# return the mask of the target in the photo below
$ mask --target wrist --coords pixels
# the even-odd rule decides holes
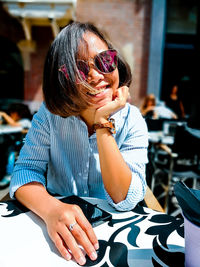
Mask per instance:
[[[109,118],[107,115],[107,117],[101,116],[96,115],[94,119],[94,124],[97,123],[107,123]]]
[[[42,208],[40,212],[41,212],[39,216],[46,222],[47,220],[48,222],[48,219],[52,217],[52,215],[56,213],[56,211],[60,210],[63,204],[60,200],[55,198],[56,197],[50,196],[49,196],[48,200],[47,198],[48,205],[45,203],[44,202],[45,206],[44,204],[44,209]],[[48,206],[48,208],[46,207]]]
[[[115,124],[115,120],[113,118],[109,118],[111,119],[105,120],[104,122],[100,121],[102,122],[97,122],[93,124],[93,129],[95,133],[97,131],[95,130],[102,129],[108,129],[111,134],[115,134],[116,133]]]

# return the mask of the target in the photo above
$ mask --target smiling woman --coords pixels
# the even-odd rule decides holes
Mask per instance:
[[[47,54],[44,70],[43,86],[44,102],[39,110],[33,117],[32,126],[27,135],[25,143],[21,151],[12,176],[10,188],[10,195],[17,198],[20,202],[40,216],[45,221],[50,237],[61,254],[67,261],[73,257],[82,266],[87,260],[79,246],[80,244],[91,260],[96,260],[97,256],[96,251],[99,247],[98,241],[91,225],[79,207],[75,205],[63,203],[51,195],[58,194],[64,196],[74,195],[107,199],[108,203],[118,210],[131,210],[143,199],[146,191],[145,168],[147,161],[147,154],[148,136],[145,122],[137,108],[127,103],[131,74],[128,65],[121,59],[120,55],[104,37],[95,26],[88,23],[74,22],[63,29],[58,35],[52,44]]]
[[[53,43],[47,55],[44,71],[43,90],[46,104],[49,110],[53,113],[67,118],[70,115],[79,115],[81,111],[88,107],[91,103],[91,99],[88,93],[96,94],[97,92],[93,85],[89,74],[93,69],[97,71],[93,74],[101,78],[105,76],[109,78],[111,73],[120,71],[116,83],[119,82],[118,86],[124,85],[129,86],[132,79],[129,66],[122,58],[118,52],[117,56],[113,48],[112,44],[107,41],[101,32],[99,32],[97,28],[90,24],[72,23],[62,30]],[[118,66],[112,66],[112,71],[106,69],[106,64],[108,64],[108,57],[112,56],[114,59],[114,63]],[[80,85],[84,85],[83,90],[80,90]],[[98,85],[98,90],[100,89],[100,85]],[[70,49],[66,49],[67,45]]]

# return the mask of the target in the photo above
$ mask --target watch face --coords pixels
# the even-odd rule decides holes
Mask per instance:
[[[109,120],[111,125],[110,130],[111,133],[114,134],[116,133],[115,124],[115,120],[112,118]]]

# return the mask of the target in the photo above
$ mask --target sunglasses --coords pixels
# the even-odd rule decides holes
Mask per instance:
[[[118,60],[117,57],[117,51],[113,49],[109,49],[98,54],[93,58],[94,65],[99,72],[103,74],[108,74],[113,72],[117,67]],[[84,81],[87,80],[90,69],[90,67],[88,63],[90,61],[78,60],[77,63],[77,67],[81,76]]]

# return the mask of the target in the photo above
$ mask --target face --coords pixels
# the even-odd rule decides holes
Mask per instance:
[[[147,102],[147,106],[154,106],[155,104],[155,103],[154,99],[150,99],[150,97]]]
[[[86,59],[81,53],[81,44],[79,50],[79,60],[83,60],[88,62],[89,67],[89,71],[86,82],[93,88],[91,90],[85,86],[80,84],[79,86],[80,90],[87,91],[87,94],[90,98],[92,105],[90,108],[94,108],[96,109],[106,104],[114,99],[116,91],[119,85],[119,75],[117,67],[113,72],[109,73],[102,73],[95,67],[93,59],[98,54],[104,51],[108,50],[108,47],[99,37],[92,33],[89,32],[84,34],[84,39],[87,44],[88,54]]]
[[[19,120],[20,118],[17,112],[11,112],[11,115],[10,113],[11,118],[15,121]]]
[[[177,86],[173,86],[172,91],[172,93],[176,94],[178,91],[178,87]]]

